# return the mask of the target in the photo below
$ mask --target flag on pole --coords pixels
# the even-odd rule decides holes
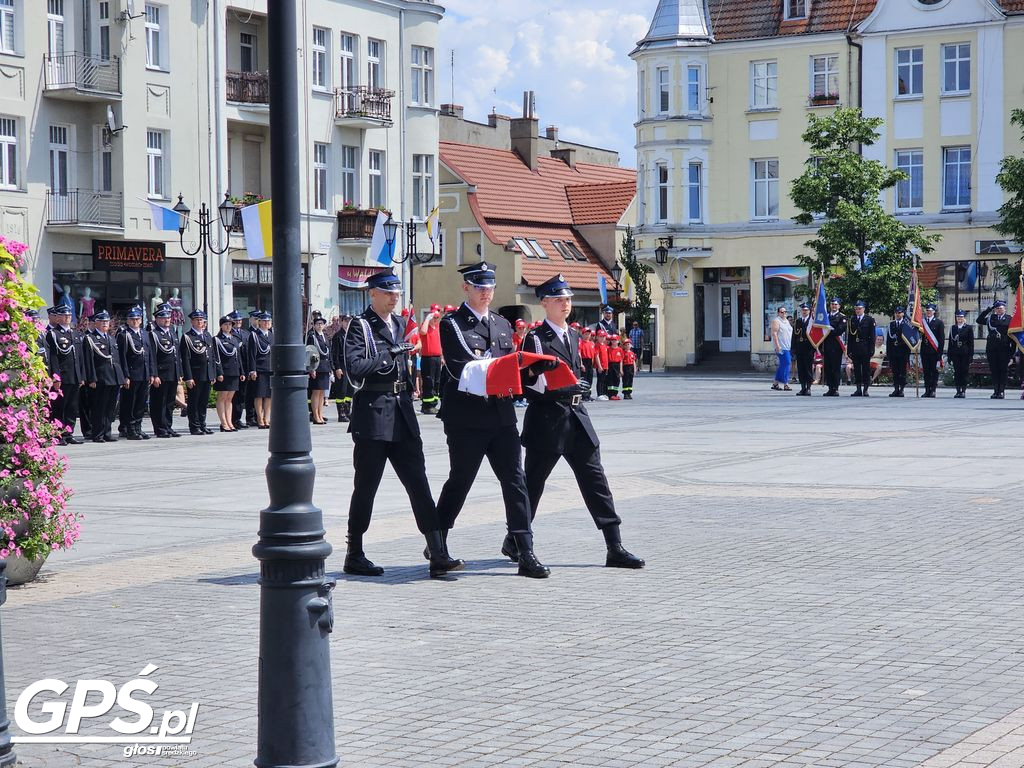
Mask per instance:
[[[419,331],[418,324],[415,318],[415,312],[414,308],[410,308],[407,318],[404,336],[404,342],[412,344],[417,344],[419,341]]]
[[[437,235],[439,227],[439,206],[435,206],[428,216],[425,223],[427,235],[431,242],[431,243],[435,243],[437,239],[436,235]]]
[[[623,294],[627,300],[632,301],[635,299],[634,292],[634,284],[632,280],[630,272],[628,270],[624,270],[625,274],[623,285]]]
[[[912,270],[911,286],[911,290],[913,294],[910,315],[912,325],[920,331],[923,338],[932,348],[935,352],[941,352],[937,338],[923,315],[923,309],[920,296],[920,287],[916,267]]]
[[[598,274],[597,283],[602,305],[607,307],[608,303],[607,282],[605,276]]]
[[[908,294],[907,306],[903,321],[900,326],[900,334],[905,344],[915,353],[919,351],[922,337],[922,328],[927,326],[923,321],[923,313],[920,298],[920,291],[916,266],[912,270]]]
[[[248,259],[253,260],[268,259],[272,257],[273,246],[272,241],[272,215],[271,200],[243,207],[241,211],[244,237]]]
[[[371,258],[378,263],[387,266],[392,266],[395,250],[395,241],[389,244],[385,235],[384,225],[390,217],[382,211],[378,210],[377,217],[371,241],[370,254]]]
[[[814,307],[812,324],[808,330],[808,337],[816,349],[820,349],[820,345],[833,330],[828,315],[823,273],[820,277]]]
[[[163,231],[178,231],[180,224],[180,216],[176,211],[159,205],[148,200],[147,202],[151,210],[151,217],[153,229]]]
[[[1013,307],[1013,312],[1008,330],[1008,332],[1020,351],[1024,354],[1024,274],[1019,280]]]

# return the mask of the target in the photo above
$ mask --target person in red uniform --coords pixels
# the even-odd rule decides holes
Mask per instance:
[[[519,318],[515,323],[513,335],[513,340],[516,350],[521,350],[523,339],[525,338],[527,331],[527,326],[525,321]]]
[[[580,330],[580,353],[584,374],[585,380],[590,387],[594,379],[594,343],[592,339],[592,329],[588,326],[583,326]],[[584,401],[588,402],[592,400],[592,395],[589,390],[584,396]]]
[[[422,346],[421,351],[420,369],[422,381],[421,400],[420,412],[424,414],[436,413],[439,404],[441,361],[441,347],[438,326],[442,316],[440,304],[433,304],[419,328],[420,341]]]
[[[597,400],[609,400],[606,387],[606,379],[608,367],[608,353],[607,334],[603,329],[599,329],[596,333],[595,345],[593,358],[597,381]]]
[[[624,400],[632,400],[633,385],[636,368],[636,355],[632,348],[632,342],[628,336],[623,339],[622,384],[622,395]]]
[[[619,345],[619,338],[617,334],[612,334],[608,336],[608,367],[606,375],[606,389],[610,400],[616,401],[620,400],[619,394],[622,375],[623,350]]]

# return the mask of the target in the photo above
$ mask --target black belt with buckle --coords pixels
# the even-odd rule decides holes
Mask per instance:
[[[582,395],[577,394],[569,397],[561,397],[556,400],[557,402],[569,405],[573,407],[579,406],[582,402]]]
[[[375,392],[380,392],[396,394],[406,391],[408,388],[407,382],[393,382],[378,384],[367,384],[362,387],[360,391]]]

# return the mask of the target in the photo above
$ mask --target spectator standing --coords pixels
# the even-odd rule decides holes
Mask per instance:
[[[633,321],[631,328],[628,333],[628,338],[634,351],[638,356],[642,355],[645,336],[643,329],[640,326],[638,321]]]
[[[792,391],[788,383],[791,364],[791,346],[793,330],[787,316],[787,310],[785,306],[779,306],[776,314],[771,323],[771,337],[778,360],[778,364],[773,383],[771,389]]]

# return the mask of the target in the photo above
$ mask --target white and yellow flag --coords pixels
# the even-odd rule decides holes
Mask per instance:
[[[432,243],[435,243],[437,238],[436,236],[439,229],[439,206],[435,206],[428,216],[425,223],[428,236]]]

